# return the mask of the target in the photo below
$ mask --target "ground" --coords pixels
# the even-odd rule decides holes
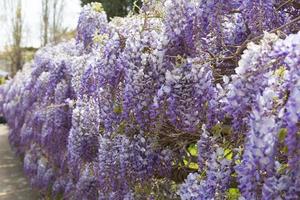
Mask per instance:
[[[22,164],[19,158],[15,157],[8,143],[8,128],[4,125],[0,125],[0,200],[37,200],[38,198],[37,192],[33,191],[28,183],[28,182],[23,173]]]

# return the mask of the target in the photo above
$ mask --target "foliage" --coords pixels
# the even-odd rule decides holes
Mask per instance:
[[[0,112],[4,114],[11,130],[9,140],[16,153],[24,156],[24,169],[32,184],[45,194],[51,194],[52,198],[75,199],[184,199],[189,200],[226,199],[299,199],[300,177],[300,139],[299,135],[300,109],[300,50],[300,20],[298,7],[294,2],[247,0],[226,2],[222,0],[207,1],[185,0],[174,0],[158,1],[144,1],[140,14],[114,19],[109,22],[101,4],[93,3],[84,7],[79,18],[76,40],[45,47],[37,52],[32,68],[26,68],[13,79],[0,88]]]
[[[123,17],[127,15],[130,11],[134,10],[136,11],[139,9],[135,7],[137,6],[141,6],[141,0],[81,0],[81,5],[83,6],[90,3],[94,2],[98,2],[102,4],[109,18],[111,18],[117,16]]]

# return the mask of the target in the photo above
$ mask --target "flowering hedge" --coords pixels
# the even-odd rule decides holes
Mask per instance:
[[[172,199],[195,200],[222,199],[300,199],[300,40],[300,14],[299,5],[296,1],[270,0],[201,0],[146,0],[138,15],[130,15],[124,18],[114,18],[109,22],[101,4],[94,3],[84,7],[79,18],[76,39],[54,46],[50,45],[38,51],[31,66],[26,68],[0,89],[0,111],[4,114],[10,128],[9,140],[16,153],[24,158],[24,169],[33,186],[38,188],[43,194],[54,199]]]

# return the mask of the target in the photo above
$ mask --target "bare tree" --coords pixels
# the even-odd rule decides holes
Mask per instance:
[[[62,31],[63,32],[64,31],[62,27],[63,14],[64,6],[64,0],[42,0],[42,43],[44,46],[49,42],[57,43],[59,40]]]
[[[52,20],[52,32],[51,30],[52,36],[52,42],[57,43],[59,42],[60,35],[63,30],[62,27],[62,23],[64,7],[64,1],[62,0],[53,0]]]
[[[22,44],[23,36],[23,25],[24,25],[22,9],[22,4],[21,0],[16,1],[12,0],[6,0],[4,3],[4,7],[8,13],[9,11],[11,15],[10,20],[11,29],[9,29],[10,40],[11,40],[10,44],[8,45],[6,50],[8,61],[10,65],[10,70],[12,75],[14,75],[17,71],[21,69],[24,63],[23,56]]]
[[[42,0],[42,43],[44,47],[48,42],[49,20],[49,0]]]
[[[23,33],[23,27],[22,8],[21,1],[19,0],[18,6],[17,7],[15,19],[13,22],[13,49],[14,59],[11,59],[14,61],[13,64],[15,66],[15,70],[14,72],[15,74],[18,70],[22,69],[22,67],[24,63],[22,53],[22,47],[21,45]]]

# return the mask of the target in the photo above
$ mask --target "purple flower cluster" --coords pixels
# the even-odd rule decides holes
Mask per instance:
[[[95,45],[94,41],[93,43],[93,38],[99,35],[105,34],[108,31],[107,28],[108,21],[107,16],[103,9],[101,4],[93,3],[83,8],[79,18],[77,30],[77,42],[80,43],[82,42],[85,48],[89,49],[92,45]]]
[[[216,0],[145,0],[139,14],[132,14],[126,17],[108,20],[101,4],[93,3],[84,7],[79,18],[76,39],[54,46],[50,45],[38,51],[33,62],[0,88],[0,113],[4,115],[10,128],[9,141],[14,151],[23,158],[25,171],[32,185],[51,198],[98,200],[168,199],[203,200],[229,198],[232,188],[240,199],[300,199],[300,139],[299,135],[300,111],[300,29],[298,17],[299,5],[296,1],[286,3],[282,1]]]
[[[138,183],[146,183],[154,174],[162,176],[167,176],[171,165],[171,160],[172,156],[170,151],[165,150],[163,151],[153,150],[151,141],[147,140],[142,133],[137,133],[132,139],[121,135],[115,137],[109,134],[102,136],[99,142],[99,153],[97,170],[99,181],[100,196],[104,199],[123,199],[131,193],[133,189],[131,186]]]
[[[240,106],[247,105],[250,113],[245,115],[246,122],[248,131],[246,134],[244,149],[241,162],[235,168],[238,175],[239,187],[245,199],[268,199],[277,195],[285,199],[296,199],[300,196],[296,188],[298,183],[299,165],[298,156],[299,148],[298,143],[299,139],[297,135],[298,129],[299,115],[298,100],[294,97],[299,95],[299,49],[299,44],[300,33],[288,36],[285,40],[278,39],[275,35],[266,35],[262,41],[261,45],[255,48],[259,53],[248,51],[242,56],[235,81],[235,85],[236,89],[230,90],[238,94],[238,90],[245,88],[248,95],[244,95],[243,99],[247,98],[247,102],[238,101]],[[277,170],[277,164],[287,166],[283,171]],[[269,47],[263,50],[264,53],[259,52],[268,42]],[[254,84],[249,84],[248,80],[253,78],[256,80]],[[238,95],[233,99],[230,93],[230,99],[237,100],[236,97],[241,98],[242,95]],[[247,79],[241,78],[247,74]],[[237,82],[241,86],[237,89]],[[287,179],[286,183],[280,182]],[[289,190],[285,189],[288,184]],[[270,42],[270,38],[275,39]],[[244,62],[249,64],[244,66]],[[271,180],[276,181],[271,184]],[[243,83],[243,79],[247,81]],[[253,98],[249,95],[253,95]]]

